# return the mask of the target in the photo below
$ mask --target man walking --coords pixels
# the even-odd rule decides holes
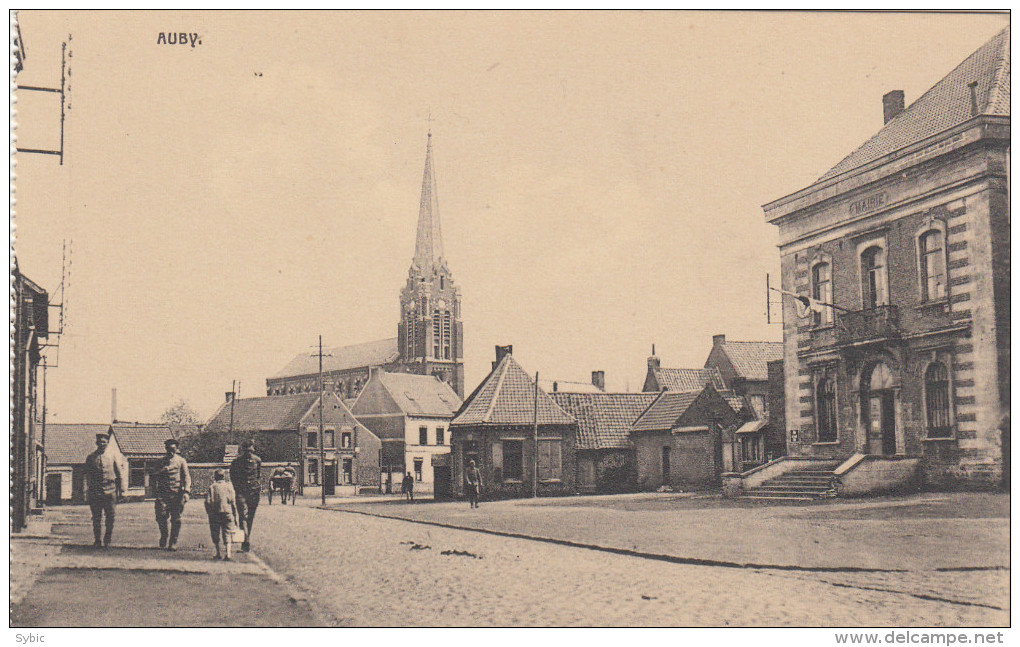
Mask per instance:
[[[413,496],[414,480],[410,472],[407,472],[402,481],[402,492],[405,494],[406,500],[413,503]]]
[[[155,483],[155,513],[160,532],[159,547],[171,551],[175,550],[181,527],[181,516],[190,496],[191,481],[187,463],[184,458],[177,453],[178,441],[174,439],[169,439],[165,441],[166,452],[157,467],[151,473]]]
[[[250,551],[250,539],[253,523],[260,500],[261,484],[261,458],[254,453],[255,447],[254,439],[247,439],[242,444],[238,455],[230,465],[230,478],[234,488],[238,515],[239,524],[245,534],[245,538],[242,544],[242,551]]]
[[[95,547],[110,547],[115,519],[115,510],[118,499],[127,489],[126,471],[114,452],[108,450],[109,436],[105,433],[97,433],[95,441],[97,449],[85,459],[85,467],[88,489],[88,501],[91,510]],[[105,535],[102,534],[102,520],[104,513],[106,517],[106,526]]]
[[[478,508],[478,500],[481,484],[480,472],[476,466],[475,461],[471,460],[466,474],[467,486],[467,493],[469,500],[470,508]]]

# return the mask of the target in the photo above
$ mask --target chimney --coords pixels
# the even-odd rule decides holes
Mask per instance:
[[[375,379],[381,376],[383,370],[381,366],[371,366],[369,369],[369,379]]]
[[[971,109],[971,116],[978,116],[979,110],[977,92],[978,81],[974,81],[970,83],[969,82],[968,87],[970,91]]]
[[[898,115],[904,110],[904,92],[901,90],[893,90],[883,96],[883,104],[884,122],[886,124]]]
[[[115,387],[111,389],[111,423],[115,423],[117,420],[117,390]]]
[[[596,371],[592,371],[591,376],[591,383],[601,391],[605,391],[605,373],[601,370]]]
[[[229,403],[230,402],[234,399],[235,393],[231,391],[232,392],[225,392],[225,401]]]
[[[496,359],[493,363],[493,371],[506,355],[511,355],[513,349],[512,345],[500,346],[495,346]]]
[[[725,344],[726,339],[724,334],[720,334],[716,335],[713,335],[713,347]]]
[[[552,387],[552,391],[554,392],[558,392],[558,382],[556,381],[554,381]]]
[[[655,346],[656,345],[652,344],[652,349],[651,356],[648,357],[647,364],[649,369],[658,368],[661,366],[660,361],[655,352]]]

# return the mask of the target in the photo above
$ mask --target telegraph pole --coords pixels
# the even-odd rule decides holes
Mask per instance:
[[[322,369],[323,352],[322,351],[322,336],[319,334],[318,371],[319,400],[318,404],[319,414],[319,450],[320,455],[319,468],[320,472],[324,477],[326,472],[325,467],[324,425],[323,416],[323,409],[324,387]],[[320,478],[321,503],[324,507],[326,503],[325,483],[323,478]]]
[[[538,457],[538,393],[539,389],[538,382],[540,373],[536,372],[535,382],[534,403],[534,411],[532,435],[533,446],[532,475],[532,498],[537,498],[538,492],[538,466],[539,462]]]
[[[229,431],[230,436],[232,440],[232,437],[234,426],[234,412],[236,396],[236,380],[232,380],[231,399]]]

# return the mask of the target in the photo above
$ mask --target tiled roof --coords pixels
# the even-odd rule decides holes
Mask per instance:
[[[756,341],[722,341],[722,348],[739,376],[749,380],[768,381],[768,370],[767,365],[769,361],[779,360],[783,358],[783,342]]]
[[[59,464],[83,464],[86,457],[96,449],[95,440],[96,434],[109,432],[110,424],[76,424],[48,423],[46,427],[45,450],[47,463],[52,465]]]
[[[451,387],[436,377],[402,373],[385,373],[380,374],[380,380],[400,409],[410,415],[452,417],[461,405],[461,399]]]
[[[384,365],[396,361],[399,356],[396,337],[364,343],[338,347],[326,350],[329,356],[323,357],[323,371],[326,372]],[[295,357],[278,373],[272,378],[280,378],[316,374],[318,370],[318,352],[306,352]]]
[[[113,428],[113,434],[116,438],[121,452],[124,456],[137,455],[162,455],[165,451],[164,441],[175,437],[169,425],[157,424],[125,423],[114,423]]]
[[[233,430],[242,432],[296,430],[301,419],[318,399],[318,393],[303,393],[289,395],[235,399],[233,410]],[[205,427],[206,432],[224,432],[230,429],[231,404],[227,402],[222,405]]]
[[[450,425],[500,424],[511,425],[532,424],[535,418],[535,382],[508,353],[470,396],[452,421]],[[574,424],[574,420],[543,391],[538,388],[537,409],[537,420],[539,425],[558,425]]]
[[[733,391],[728,390],[724,391],[719,391],[720,396],[723,398],[735,413],[739,413],[747,404],[744,397],[736,394]]]
[[[970,83],[977,82],[976,88],[978,115],[1010,116],[1010,29],[1008,25],[896,117],[891,120],[877,133],[821,177],[821,181],[859,167],[965,122],[973,117]]]
[[[653,368],[653,372],[661,390],[682,392],[699,391],[708,384],[712,384],[717,390],[724,390],[726,386],[719,371],[714,368]]]
[[[656,399],[640,417],[636,420],[631,429],[633,431],[659,431],[670,430],[683,413],[688,409],[701,393],[700,391],[679,392],[665,391],[660,393]]]
[[[630,446],[629,437],[630,428],[643,411],[658,397],[658,393],[581,393],[557,392],[550,395],[554,401],[576,420],[578,425],[577,442],[577,449],[585,450],[626,448]]]
[[[591,383],[572,381],[551,380],[539,379],[539,387],[551,394],[554,392],[579,393],[602,393],[603,391]]]

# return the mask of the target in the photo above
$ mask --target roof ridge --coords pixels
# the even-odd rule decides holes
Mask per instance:
[[[1006,36],[1000,45],[995,64],[995,72],[986,103],[980,113],[985,114],[997,104],[1005,71],[1009,67],[1010,55],[1010,44],[1011,38],[1009,32],[1010,26],[1008,25],[994,37]]]
[[[492,397],[486,413],[482,418],[482,422],[489,422],[489,419],[493,412],[504,380],[508,370],[508,366],[509,362],[508,358],[512,359],[512,355],[508,353],[504,356],[503,360],[497,367],[497,369],[503,369],[494,388]]]

